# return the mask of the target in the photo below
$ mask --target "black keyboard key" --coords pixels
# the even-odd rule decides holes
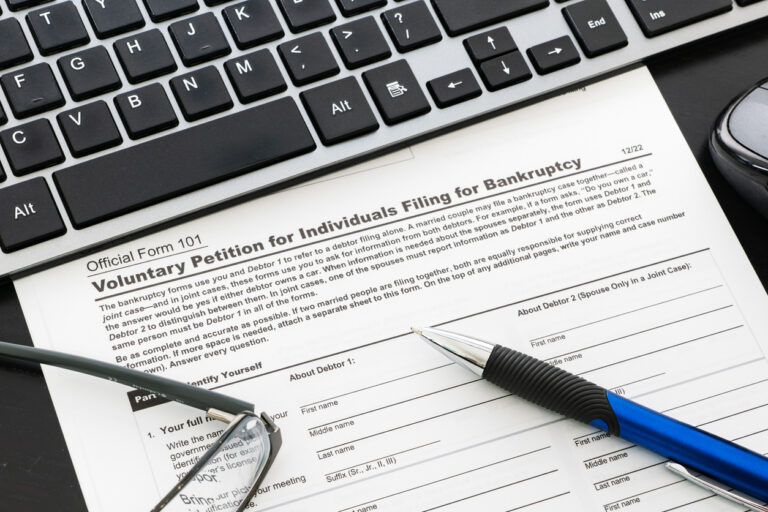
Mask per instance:
[[[0,166],[0,183],[1,183],[6,180],[6,176],[4,170],[3,171],[1,164]]]
[[[166,42],[158,29],[153,29],[148,31],[130,36],[119,40],[114,43],[115,50],[128,79],[133,84],[175,71],[177,68]]]
[[[702,0],[690,1],[668,0],[627,0],[630,8],[644,33],[648,37],[653,37],[696,22],[731,10],[732,6],[732,0]]]
[[[228,7],[221,11],[238,48],[245,49],[283,37],[284,32],[269,0],[249,0]]]
[[[368,16],[333,28],[330,33],[347,67],[353,69],[391,57],[391,51],[373,16]]]
[[[325,39],[321,33],[317,32],[282,44],[278,46],[278,51],[295,85],[302,85],[328,77],[339,73],[339,68],[331,51]]]
[[[387,0],[337,0],[338,5],[343,15],[347,17],[363,12],[381,7],[386,5]]]
[[[17,11],[39,5],[51,2],[53,0],[6,0],[10,10],[13,11]]]
[[[104,101],[98,101],[58,114],[57,119],[72,154],[76,157],[81,157],[109,148],[119,145],[122,141],[121,137],[107,105]]]
[[[537,72],[542,75],[546,74],[577,64],[581,59],[578,52],[569,36],[563,36],[561,37],[532,47],[528,50],[528,54]]]
[[[170,25],[169,29],[175,45],[185,65],[190,66],[229,54],[231,50],[222,30],[216,18],[213,13],[208,12]]]
[[[214,66],[208,66],[180,76],[174,77],[171,81],[171,87],[184,116],[189,121],[194,121],[232,108],[233,102],[219,73]]]
[[[501,27],[479,34],[466,39],[464,43],[470,58],[477,63],[517,50],[517,46],[512,37],[507,27]]]
[[[154,134],[174,127],[178,125],[178,120],[163,88],[160,84],[155,83],[130,92],[118,95],[114,100],[121,118],[131,139],[136,139]]]
[[[197,0],[145,0],[145,4],[152,20],[156,22],[165,20],[197,11],[199,7]]]
[[[532,73],[520,51],[513,51],[513,52],[482,62],[479,67],[480,75],[488,90],[495,91],[526,81],[532,78]]]
[[[265,48],[228,61],[225,64],[225,68],[240,101],[246,103],[254,101],[285,91],[288,87],[271,52]]]
[[[336,17],[328,0],[309,0],[305,1],[287,0],[278,0],[278,3],[288,23],[290,30],[295,33],[326,24],[334,21]]]
[[[103,39],[143,27],[145,22],[135,0],[83,0],[83,6],[97,37]]]
[[[431,108],[423,91],[406,60],[399,60],[363,73],[363,78],[386,124],[393,125],[427,113]]]
[[[563,13],[585,54],[591,58],[622,48],[628,44],[627,37],[609,6],[606,0],[587,0],[565,7]]]
[[[0,141],[7,157],[13,173],[19,177],[60,163],[64,160],[64,156],[49,121],[45,119],[38,119],[31,122],[11,128],[0,132]]]
[[[90,98],[100,94],[120,88],[121,82],[114,67],[107,50],[103,47],[97,46],[59,59],[57,63],[69,90],[73,98],[78,101]]]
[[[468,68],[434,79],[427,83],[427,87],[436,103],[439,108],[446,108],[480,96],[482,91],[473,73],[469,68]]]
[[[406,52],[441,41],[442,36],[436,23],[426,4],[422,1],[417,1],[383,12],[382,19],[399,52]]]
[[[377,130],[379,125],[355,77],[349,77],[320,86],[301,93],[301,98],[323,143],[327,146],[348,140]]]
[[[293,99],[286,97],[113,153],[81,163],[71,168],[54,173],[54,178],[75,228],[82,228],[208,185],[288,159],[314,150],[316,146]]]
[[[745,6],[753,4],[764,0],[736,0],[736,3],[740,6]]]
[[[8,99],[12,110],[15,116],[20,119],[58,107],[64,104],[64,99],[52,72],[48,64],[41,63],[6,74],[0,77],[0,81]]]
[[[456,36],[525,14],[549,6],[549,0],[433,0],[433,4],[448,33],[452,36]]]
[[[25,62],[29,61],[34,57],[28,44],[18,21],[12,18],[0,20],[0,69],[4,69]]]
[[[86,44],[91,41],[74,4],[69,2],[58,3],[30,12],[26,17],[33,36],[42,55],[48,55]]]
[[[3,109],[1,105],[0,106],[0,125],[6,124],[8,120],[4,110]],[[0,179],[1,182],[3,180],[1,179]],[[0,170],[1,172],[1,168]]]
[[[46,182],[43,178],[36,178],[0,189],[0,247],[6,254],[62,235],[66,230]]]

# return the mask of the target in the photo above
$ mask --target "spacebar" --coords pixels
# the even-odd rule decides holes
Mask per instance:
[[[153,140],[55,172],[54,179],[74,227],[80,229],[226,179],[250,171],[314,150],[316,145],[293,99],[283,98],[278,100]]]

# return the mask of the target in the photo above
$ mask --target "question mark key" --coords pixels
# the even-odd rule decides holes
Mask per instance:
[[[382,13],[382,19],[393,41],[399,52],[403,53],[435,43],[442,40],[442,34],[430,10],[423,0],[419,0]]]

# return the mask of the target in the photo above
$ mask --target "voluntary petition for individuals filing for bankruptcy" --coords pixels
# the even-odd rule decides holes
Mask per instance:
[[[431,326],[467,333],[529,353],[648,406],[761,452],[768,452],[768,361],[768,300],[649,73],[643,68],[414,146],[333,175],[207,216],[20,280],[15,283],[35,344],[170,377],[252,402],[271,415],[282,431],[283,447],[252,503],[256,509],[286,511],[527,511],[596,510],[658,511],[694,503],[697,511],[739,510],[667,471],[658,455],[518,399],[452,363],[411,334],[410,325]],[[191,408],[86,376],[45,367],[45,375],[89,511],[118,512],[147,510],[189,469],[222,427]]]

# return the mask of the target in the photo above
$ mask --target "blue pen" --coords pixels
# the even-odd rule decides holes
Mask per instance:
[[[666,467],[695,484],[756,511],[768,512],[768,507],[759,502],[768,502],[768,458],[721,438],[647,408],[545,362],[508,348],[440,330],[413,328],[413,330],[446,356],[489,381],[527,400],[573,419],[581,421],[653,451],[671,460]],[[703,474],[696,475],[687,468]]]

